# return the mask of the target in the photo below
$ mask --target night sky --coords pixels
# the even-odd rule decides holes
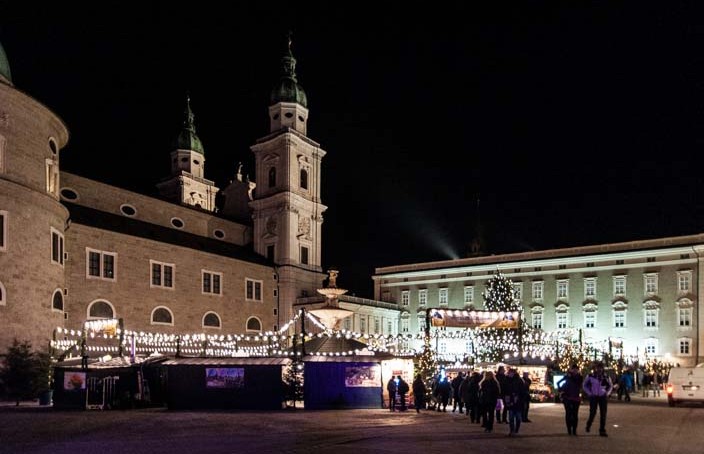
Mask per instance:
[[[155,184],[168,175],[170,145],[180,128],[186,93],[190,91],[198,134],[205,147],[206,175],[222,188],[233,178],[239,161],[254,179],[250,145],[268,133],[267,112],[269,91],[276,84],[287,31],[291,28],[299,82],[307,92],[310,112],[308,135],[328,152],[323,161],[322,202],[328,206],[323,227],[323,268],[339,267],[339,285],[360,296],[371,297],[374,267],[464,257],[475,232],[478,198],[481,222],[489,253],[517,252],[701,233],[704,214],[702,175],[704,132],[704,12],[697,2],[525,2],[339,2],[195,2],[180,6],[173,2],[0,2],[0,38],[11,64],[15,86],[44,103],[64,120],[72,136],[60,159],[64,170],[147,194],[155,193]]]

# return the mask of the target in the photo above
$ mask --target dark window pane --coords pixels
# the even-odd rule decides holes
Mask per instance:
[[[255,292],[254,299],[258,301],[261,300],[261,283],[257,282],[256,284],[255,282]]]
[[[89,313],[90,317],[99,318],[114,318],[113,310],[109,304],[103,301],[97,301],[91,305]]]
[[[171,266],[164,265],[164,284],[162,284],[166,287],[171,287],[173,286],[172,277],[173,270]]]
[[[112,279],[114,276],[114,256],[106,253],[103,257],[103,277]]]
[[[254,294],[253,288],[254,284],[253,281],[247,280],[246,283],[246,299],[253,299],[253,292]]]
[[[160,309],[155,310],[153,314],[152,321],[156,323],[165,323],[172,324],[172,318],[171,314],[167,309],[163,308],[158,308]]]
[[[261,331],[261,325],[260,321],[255,318],[251,318],[247,321],[247,325],[246,329],[252,331]]]
[[[152,284],[157,286],[161,285],[161,266],[162,265],[154,263],[156,264],[152,264]]]
[[[100,276],[100,254],[96,252],[89,252],[89,276]]]
[[[55,309],[63,311],[64,307],[63,306],[63,297],[60,291],[56,291],[54,294],[52,304],[53,309]]]
[[[216,314],[212,313],[208,313],[204,318],[204,323],[203,321],[204,326],[215,327],[219,327],[220,325],[220,320],[219,318]]]
[[[218,275],[214,275],[212,276],[213,280],[213,293],[218,294],[220,294],[220,276]]]
[[[204,273],[203,276],[203,292],[208,293],[212,292],[211,291],[211,275],[208,273]]]

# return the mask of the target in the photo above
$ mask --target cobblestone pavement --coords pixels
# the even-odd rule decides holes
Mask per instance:
[[[532,404],[530,417],[532,422],[523,424],[518,437],[507,437],[508,425],[496,424],[494,433],[486,434],[477,424],[471,424],[468,417],[459,413],[426,411],[391,412],[383,409],[314,411],[286,410],[275,412],[193,411],[170,411],[163,409],[150,409],[119,411],[59,411],[29,403],[16,407],[7,404],[0,406],[0,453],[56,454],[165,453],[333,453],[337,454],[375,452],[421,452],[428,453],[478,449],[483,452],[560,453],[610,452],[648,454],[652,453],[701,454],[704,446],[704,431],[700,430],[704,414],[704,406],[695,405],[669,408],[663,395],[659,398],[635,398],[629,403],[611,400],[608,411],[608,438],[599,437],[595,430],[588,434],[583,431],[589,407],[583,404],[580,411],[579,437],[568,436],[564,427],[564,411],[559,403]]]

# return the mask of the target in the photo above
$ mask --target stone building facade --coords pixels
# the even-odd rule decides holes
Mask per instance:
[[[308,115],[306,95],[296,78],[295,61],[289,46],[281,61],[281,76],[270,95],[270,131],[253,145],[258,184],[243,177],[239,168],[235,179],[221,191],[207,176],[205,165],[207,153],[196,132],[195,116],[187,99],[182,130],[172,143],[171,174],[158,183],[159,198],[139,194],[61,170],[59,157],[68,140],[68,129],[54,113],[13,85],[7,57],[0,46],[0,351],[16,338],[31,341],[36,349],[48,345],[56,328],[80,329],[87,319],[121,318],[126,330],[160,333],[246,334],[276,331],[302,307],[320,305],[323,299],[316,292],[326,278],[321,261],[322,204],[320,190],[321,163],[326,152],[306,135]],[[384,312],[384,335],[396,329],[398,311],[370,300],[358,299],[351,306],[363,308],[367,318]]]
[[[621,341],[624,355],[638,357],[642,360],[647,357],[685,365],[697,364],[703,361],[702,304],[702,284],[699,278],[704,258],[704,234],[624,243],[513,254],[482,256],[456,260],[413,264],[377,268],[374,278],[375,298],[396,304],[400,312],[400,331],[416,333],[424,328],[426,308],[483,309],[483,294],[487,282],[498,270],[513,282],[515,299],[522,303],[523,315],[529,324],[546,332],[569,329],[582,331],[584,341],[605,351],[609,340]],[[447,352],[448,357],[460,357],[468,352],[466,343],[448,339],[439,341],[438,351]]]

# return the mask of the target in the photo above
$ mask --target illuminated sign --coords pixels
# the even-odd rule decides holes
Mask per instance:
[[[101,319],[95,320],[86,321],[84,326],[86,331],[90,332],[103,334],[111,336],[115,336],[117,332],[118,327],[118,323],[119,323],[117,319]]]
[[[474,311],[431,309],[429,314],[430,318],[430,325],[434,327],[482,328],[517,329],[520,317],[519,311]]]

